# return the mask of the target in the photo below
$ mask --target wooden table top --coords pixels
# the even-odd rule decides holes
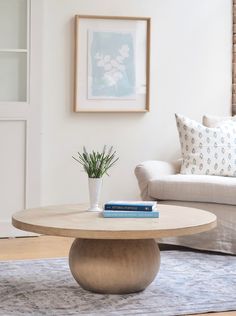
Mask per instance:
[[[160,212],[160,218],[103,218],[102,214],[97,212],[86,211],[88,206],[84,204],[77,205],[64,205],[43,207],[25,210],[15,213],[12,218],[12,223],[16,228],[27,231],[34,232],[41,234],[79,238],[98,239],[145,239],[174,236],[187,235],[198,233],[209,230],[216,227],[216,216],[209,212],[193,208],[170,205],[157,205]]]

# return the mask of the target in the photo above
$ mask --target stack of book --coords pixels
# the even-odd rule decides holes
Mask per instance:
[[[157,218],[159,217],[159,213],[157,209],[157,203],[152,201],[143,201],[145,202],[139,201],[110,201],[104,204],[103,216],[109,218]]]

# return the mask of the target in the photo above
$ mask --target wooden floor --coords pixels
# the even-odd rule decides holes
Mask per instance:
[[[67,256],[73,239],[71,238],[60,237],[42,236],[39,237],[12,238],[10,239],[0,239],[0,260],[2,260],[32,259],[62,257]],[[236,316],[236,311],[231,312],[214,313],[200,314],[194,316],[197,316],[232,316]]]
[[[71,245],[73,241],[73,238],[59,237],[43,236],[38,237],[28,237],[20,238],[0,239],[0,260],[28,259],[47,258],[62,257],[67,256]]]

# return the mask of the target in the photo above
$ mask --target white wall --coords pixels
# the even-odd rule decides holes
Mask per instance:
[[[70,158],[85,145],[89,148],[102,148],[103,144],[114,145],[120,158],[118,165],[111,170],[111,176],[104,178],[103,200],[138,198],[138,188],[133,172],[135,165],[147,159],[165,159],[170,160],[179,156],[179,146],[174,117],[176,111],[197,120],[205,113],[223,115],[230,114],[231,79],[231,0],[82,0],[44,0],[43,43],[43,117],[42,144],[43,151],[42,204],[83,202],[88,200],[86,175],[81,172],[81,167]],[[100,113],[72,113],[73,100],[74,46],[74,14],[148,16],[152,17],[151,40],[151,112],[146,114]]]

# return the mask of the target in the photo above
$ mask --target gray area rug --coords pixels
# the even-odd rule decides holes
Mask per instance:
[[[45,315],[49,316],[90,315],[140,315],[144,316],[158,315],[162,316],[183,315],[213,311],[221,311],[236,310],[236,257],[220,255],[180,251],[162,251],[161,269],[154,282],[144,291],[139,293],[126,295],[105,295],[89,293],[78,286],[71,275],[66,258],[40,260],[10,261],[0,262],[0,316],[23,316],[32,315],[36,316]]]

